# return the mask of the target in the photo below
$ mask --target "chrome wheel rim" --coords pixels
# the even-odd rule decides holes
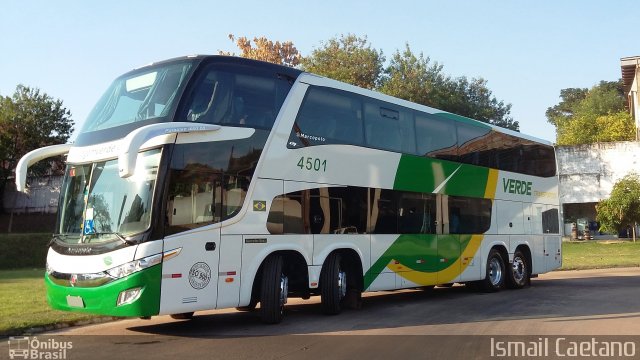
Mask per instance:
[[[347,286],[347,276],[346,272],[342,271],[338,271],[338,284],[340,300],[346,296]]]
[[[287,304],[288,294],[288,278],[285,276],[281,276],[280,283],[280,302],[281,312],[286,302]]]
[[[497,286],[501,283],[503,274],[502,269],[502,267],[500,261],[497,257],[495,257],[490,260],[489,265],[489,279],[491,283],[493,286]]]
[[[524,280],[526,273],[526,267],[524,262],[522,258],[518,257],[516,257],[513,261],[512,266],[513,280],[514,278],[515,282],[520,283]]]

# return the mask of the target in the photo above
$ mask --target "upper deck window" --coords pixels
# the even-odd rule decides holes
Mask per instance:
[[[97,103],[89,115],[82,129],[82,133],[106,129],[135,122],[170,116],[178,102],[181,91],[187,80],[192,66],[191,62],[178,62],[180,63],[165,64],[152,67],[148,67],[125,74],[114,81]]]
[[[555,157],[553,147],[494,130],[485,125],[475,124],[470,120],[455,120],[448,117],[412,109],[388,102],[341,90],[317,86],[310,86],[299,110],[289,137],[288,148],[335,144],[343,144],[367,147],[400,153],[423,156],[541,177],[552,177],[556,174]]]
[[[289,144],[293,147],[312,145],[335,144],[344,144],[363,145],[364,136],[363,131],[362,100],[358,97],[342,91],[314,87],[309,89],[296,120]]]
[[[199,74],[186,101],[186,106],[177,121],[190,121],[222,125],[243,126],[262,129],[270,129],[291,86],[286,79],[279,78],[276,74],[238,66],[222,66],[213,64]]]

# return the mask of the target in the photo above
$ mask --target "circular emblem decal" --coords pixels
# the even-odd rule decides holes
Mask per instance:
[[[192,266],[189,272],[189,282],[191,286],[195,289],[202,289],[207,286],[210,280],[211,276],[211,272],[210,268],[207,264],[202,262],[198,262]]]

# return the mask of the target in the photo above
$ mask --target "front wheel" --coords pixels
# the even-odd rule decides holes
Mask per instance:
[[[284,314],[284,306],[287,302],[288,288],[288,278],[282,272],[282,268],[283,262],[282,257],[277,254],[266,259],[263,266],[260,299],[260,314],[263,322],[271,324],[275,324],[282,321]]]
[[[495,249],[491,249],[487,259],[486,270],[486,274],[485,279],[480,282],[480,286],[483,291],[488,292],[496,292],[500,290],[504,285],[505,281],[505,265],[504,260],[502,256],[499,251]]]
[[[530,280],[530,276],[529,265],[527,259],[524,254],[520,250],[516,250],[514,254],[512,264],[508,268],[506,282],[508,288],[514,289],[518,289],[522,288],[528,284]]]

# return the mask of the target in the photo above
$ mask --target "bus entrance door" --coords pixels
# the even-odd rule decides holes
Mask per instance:
[[[160,314],[175,314],[216,308],[217,297],[220,229],[213,229],[188,233],[182,233],[178,236],[165,238],[164,242],[165,256],[162,272],[163,272],[160,310]]]

